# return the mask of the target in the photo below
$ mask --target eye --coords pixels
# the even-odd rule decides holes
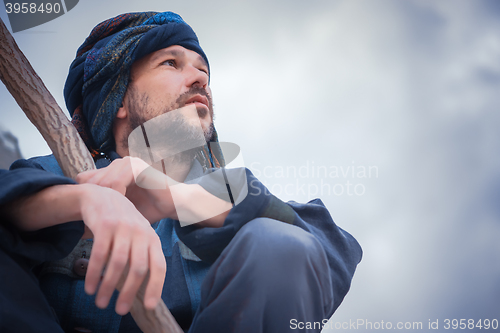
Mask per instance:
[[[207,75],[209,75],[208,70],[204,68],[200,68],[198,69]]]
[[[162,64],[169,66],[171,66],[175,68],[177,67],[177,64],[175,60],[174,59],[171,59],[164,61]]]

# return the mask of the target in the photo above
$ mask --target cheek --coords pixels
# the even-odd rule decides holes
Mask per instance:
[[[154,94],[155,98],[160,99],[167,97],[171,99],[179,95],[182,91],[182,81],[180,76],[173,73],[161,73],[153,77],[145,84],[149,96]]]
[[[208,85],[206,89],[206,90],[209,96],[210,96],[210,100],[213,105],[213,103],[212,92],[210,87]]]
[[[175,93],[174,93],[167,87],[161,84],[156,85],[151,85],[145,94],[147,101],[143,101],[145,103],[161,112],[164,112],[164,109],[168,108],[169,109],[176,108],[176,101],[177,97]]]
[[[209,129],[212,122],[212,116],[207,114],[203,119],[200,119],[201,124],[204,131],[208,130]]]

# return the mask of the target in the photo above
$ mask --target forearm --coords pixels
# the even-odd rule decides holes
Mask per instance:
[[[199,185],[195,184],[178,184],[166,189],[149,189],[147,190],[139,188],[134,183],[127,191],[126,196],[133,202],[136,207],[151,224],[165,218],[169,218],[181,221],[188,224],[197,223],[198,226],[219,227],[223,225],[225,218],[232,207],[231,203],[218,198],[207,191]]]
[[[189,224],[196,223],[197,226],[202,227],[221,227],[224,223],[225,219],[232,207],[232,204],[213,195],[207,191],[201,186],[197,184],[180,184],[174,186],[170,189],[174,203],[177,217],[181,223],[185,223]]]
[[[232,204],[215,196],[198,184],[189,184],[179,183],[153,168],[143,161],[137,158],[126,157],[114,161],[106,168],[84,172],[78,175],[76,179],[80,184],[93,184],[113,189],[126,196],[135,206],[138,211],[152,224],[164,218],[171,218],[189,224],[201,222],[200,226],[221,227],[229,210],[232,208]],[[222,183],[223,189],[226,192],[226,184]]]
[[[33,231],[71,221],[77,221],[82,219],[80,208],[81,199],[91,185],[83,184],[85,185],[56,185],[48,187],[34,194],[19,198],[13,202],[2,207],[2,213],[7,215],[12,223],[18,228],[25,231]]]
[[[130,201],[117,191],[93,184],[82,184],[66,185],[73,181],[68,178],[56,176],[44,171],[25,168],[12,171],[0,171],[0,211],[2,218],[15,225],[18,230],[33,231],[72,221],[83,220],[89,231],[83,237],[93,237],[94,242],[85,280],[85,291],[93,295],[99,287],[95,303],[102,308],[106,307],[127,262],[130,266],[130,271],[135,273],[128,275],[117,302],[116,311],[123,315],[128,312],[134,297],[149,270],[149,277],[144,298],[146,308],[153,309],[160,299],[166,270],[164,257],[158,236],[145,218],[141,215]],[[107,268],[103,279],[102,276],[104,267]]]

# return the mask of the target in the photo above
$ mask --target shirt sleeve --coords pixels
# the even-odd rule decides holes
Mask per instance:
[[[351,281],[357,265],[360,261],[362,256],[362,249],[354,237],[336,225],[322,201],[318,199],[302,204],[291,201],[286,203],[272,194],[268,190],[248,169],[245,169],[248,193],[242,200],[231,209],[222,227],[218,228],[200,228],[195,225],[181,227],[179,223],[175,224],[176,232],[181,240],[202,260],[213,263],[239,230],[247,223],[255,218],[264,217],[295,225],[314,235],[322,245],[327,255],[333,283],[336,287],[334,291],[336,300],[341,301],[349,289]],[[210,185],[206,186],[202,180],[198,183],[209,192],[215,192]],[[231,173],[234,169],[225,171]],[[234,171],[241,173],[241,169]]]
[[[17,261],[22,262],[31,267],[44,261],[61,259],[69,254],[83,234],[84,226],[82,221],[71,222],[49,227],[34,231],[28,232],[20,230],[13,225],[6,216],[0,216],[0,248]],[[13,165],[10,171],[0,169],[0,206],[6,207],[18,198],[35,193],[49,186],[65,184],[74,184],[74,180],[42,170],[32,162],[25,160],[20,160]]]

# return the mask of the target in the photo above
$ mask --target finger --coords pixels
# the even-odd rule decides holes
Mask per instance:
[[[100,178],[96,184],[105,187],[110,188],[122,194],[123,195],[125,195],[128,183],[125,176],[122,175],[118,173],[114,172],[115,173],[108,173],[104,176]]]
[[[105,187],[111,187],[110,184],[117,179],[118,179],[122,176],[118,175],[122,172],[123,166],[121,159],[116,159],[118,160],[113,161],[110,165],[104,168],[87,171],[83,173],[79,174],[86,183],[90,183],[98,185]]]
[[[84,239],[89,239],[94,238],[92,231],[89,229],[87,225],[86,226],[85,224],[84,233],[81,238]]]
[[[130,264],[126,280],[120,292],[119,298],[118,298],[115,309],[118,314],[123,315],[129,312],[136,294],[140,287],[148,272],[148,248],[147,237],[138,236],[138,237],[134,239],[131,250]]]
[[[93,246],[89,262],[85,279],[85,290],[87,294],[91,295],[95,294],[98,285],[100,281],[103,269],[106,262],[108,260],[109,250],[111,246],[111,234],[108,232],[103,231],[103,232],[95,236],[94,239]]]
[[[129,163],[125,161],[121,164],[121,168],[119,169],[109,178],[112,183],[110,187],[118,191],[123,195],[125,195],[127,190],[130,186],[135,185],[135,180]]]
[[[113,189],[124,195],[126,194],[126,191],[129,186],[134,183],[133,175],[128,161],[124,161],[120,160],[116,160],[109,166],[104,169],[102,169],[103,173],[99,175],[96,175],[91,179],[89,181],[95,184]]]
[[[144,300],[144,304],[147,309],[154,309],[158,303],[160,301],[167,269],[165,258],[157,234],[151,237],[156,237],[155,242],[150,245],[149,256],[150,274],[149,279],[145,293]]]
[[[109,187],[103,185],[103,181],[107,179],[108,178],[110,173],[108,170],[104,169],[95,170],[98,171],[94,173],[91,177],[87,178],[86,182],[89,183],[98,185],[106,187]]]
[[[110,259],[106,266],[106,270],[96,297],[96,305],[101,308],[106,308],[127,263],[130,253],[130,237],[118,234],[114,236]]]
[[[102,170],[95,169],[94,170],[90,170],[82,172],[78,174],[75,180],[80,184],[85,183],[87,183],[89,179],[91,179],[97,173],[101,171]]]

